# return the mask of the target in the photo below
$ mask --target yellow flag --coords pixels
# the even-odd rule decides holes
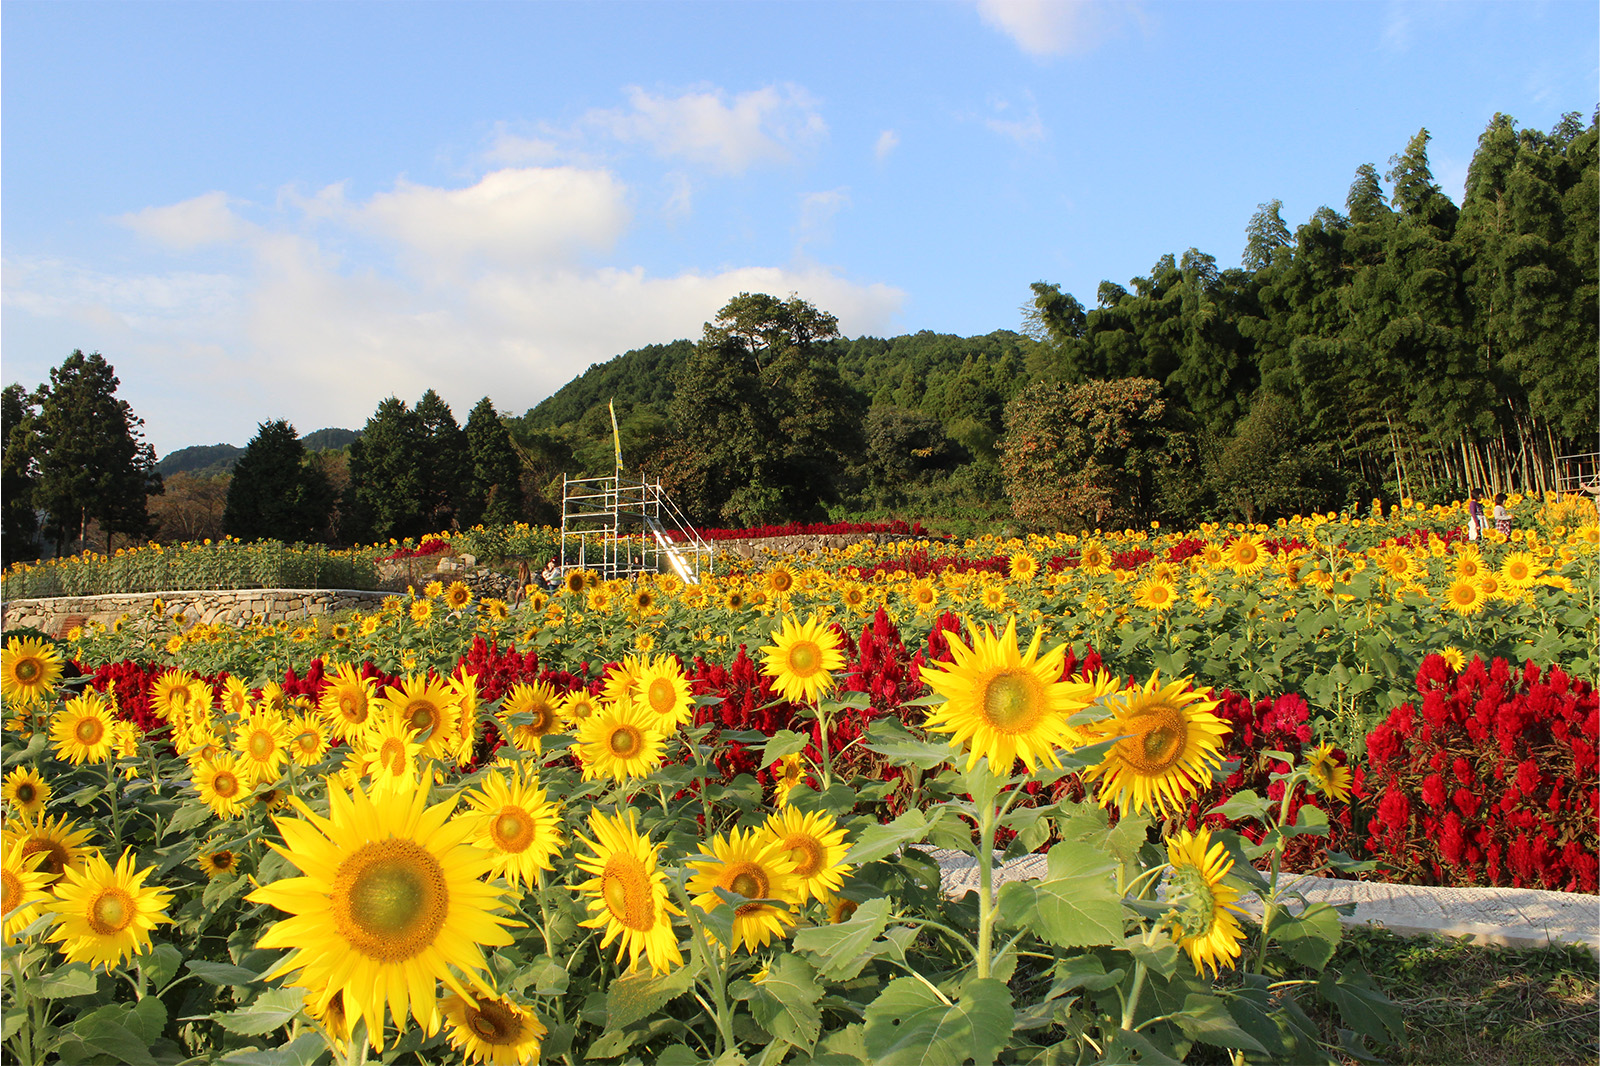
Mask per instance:
[[[608,403],[613,431],[615,451],[615,463],[617,472],[621,472],[623,468],[622,455],[620,445],[620,437],[614,404],[614,397]]]

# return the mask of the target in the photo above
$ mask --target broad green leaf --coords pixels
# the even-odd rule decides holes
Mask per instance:
[[[1050,850],[1046,877],[1042,880],[1010,882],[1002,887],[999,897],[999,920],[1008,927],[1032,929],[1048,942],[1060,947],[1082,947],[1120,943],[1124,936],[1124,910],[1110,876],[1113,864],[1104,853],[1078,842],[1063,842]]]
[[[232,964],[190,959],[185,966],[203,981],[218,986],[242,986],[252,984],[260,980],[260,975],[250,970]]]
[[[970,980],[953,1006],[944,1004],[930,987],[915,978],[905,977],[892,980],[865,1012],[865,1042],[870,1061],[881,1066],[920,1066],[925,1063],[971,1063],[977,1066],[992,1064],[1011,1036],[1014,1014],[1010,989],[991,977]]]
[[[47,975],[27,981],[24,986],[28,993],[41,999],[59,999],[92,994],[96,991],[98,983],[96,976],[88,967],[80,963],[73,963],[60,968]]]
[[[529,974],[535,995],[559,995],[565,992],[569,986],[570,978],[568,970],[558,961],[548,956],[542,955],[533,960],[529,967]]]
[[[635,973],[613,980],[606,994],[607,1014],[606,1029],[610,1031],[623,1028],[655,1013],[668,1002],[689,990],[693,983],[691,970],[685,966],[666,975],[658,976],[646,973]]]
[[[1268,939],[1277,945],[1295,961],[1311,969],[1320,970],[1328,964],[1342,935],[1338,912],[1325,902],[1308,905],[1300,915],[1291,915],[1284,909],[1277,909],[1267,930]]]
[[[240,1051],[223,1057],[220,1061],[225,1066],[309,1066],[327,1060],[329,1054],[327,1042],[318,1031],[303,1034],[294,1040],[279,1046],[260,1050],[253,1049]]]
[[[761,758],[761,766],[767,766],[784,757],[803,751],[809,742],[807,737],[789,730],[780,730],[765,744]]]
[[[133,1010],[126,1004],[109,1004],[78,1019],[71,1027],[72,1033],[87,1046],[122,1063],[132,1066],[156,1066],[148,1046],[154,1041],[145,1037],[143,1019],[133,1017]],[[162,1007],[163,1025],[165,1011]]]
[[[917,739],[893,719],[883,718],[874,722],[868,730],[864,746],[869,750],[884,756],[891,764],[915,766],[925,770],[937,767],[948,761],[955,752],[947,743],[938,743]]]
[[[813,953],[823,975],[833,980],[848,980],[857,976],[867,961],[878,953],[871,947],[886,926],[889,915],[889,899],[878,897],[860,905],[847,921],[837,924],[800,929],[794,934],[793,943],[796,949]]]
[[[183,804],[169,822],[162,828],[163,836],[180,834],[205,823],[214,816],[210,808],[197,799]]]
[[[614,1058],[620,1055],[644,1035],[638,1030],[615,1029],[606,1031],[590,1045],[586,1057],[592,1059]]]
[[[1223,1047],[1266,1053],[1265,1047],[1237,1025],[1222,999],[1213,995],[1189,994],[1185,999],[1182,1012],[1175,1019],[1186,1035],[1192,1040]]]
[[[704,1062],[694,1050],[681,1043],[676,1043],[665,1047],[656,1058],[656,1066],[700,1066]]]
[[[770,964],[768,978],[758,986],[750,1004],[753,1017],[772,1035],[808,1051],[814,1047],[821,1030],[821,1014],[816,1004],[823,990],[816,982],[816,972],[805,960],[794,954],[783,954]]]
[[[156,944],[149,953],[139,958],[138,963],[150,985],[156,990],[163,989],[176,973],[183,960],[182,953],[170,943],[161,942]]]
[[[888,856],[906,845],[921,841],[928,829],[928,820],[921,809],[912,808],[886,825],[872,826],[862,833],[845,857],[844,862],[858,866]]]
[[[1362,969],[1354,967],[1337,974],[1325,971],[1317,986],[1318,993],[1337,1008],[1344,1023],[1365,1037],[1385,1046],[1395,1046],[1405,1040],[1404,1020],[1399,1006],[1387,998]]]
[[[300,1012],[303,1002],[304,992],[293,988],[278,988],[265,991],[252,1003],[236,1011],[215,1013],[210,1016],[231,1032],[247,1036],[263,1035],[283,1027]]]
[[[1231,820],[1257,819],[1265,821],[1275,806],[1272,801],[1259,795],[1254,790],[1243,790],[1236,793],[1224,803],[1212,808],[1210,813],[1219,814]]]
[[[1138,1032],[1127,1029],[1113,1030],[1112,1038],[1107,1044],[1103,1061],[1122,1064],[1138,1063],[1142,1066],[1182,1066],[1181,1061],[1173,1057],[1172,1049],[1163,1047],[1154,1041],[1147,1031]]]

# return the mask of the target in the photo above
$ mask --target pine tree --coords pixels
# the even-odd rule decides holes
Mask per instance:
[[[472,491],[462,521],[469,525],[482,521],[489,524],[508,524],[522,519],[521,456],[489,397],[485,396],[471,411],[465,429],[471,468]]]
[[[224,533],[246,540],[273,538],[288,542],[322,540],[333,502],[331,489],[320,465],[309,461],[303,445],[293,426],[283,419],[258,424],[258,431],[236,463],[229,485],[223,519]]]
[[[36,447],[34,421],[34,400],[19,383],[5,387],[0,394],[0,506],[3,510],[0,529],[0,549],[3,553],[3,564],[8,566],[13,562],[38,558],[38,520],[35,505],[36,469]]]
[[[341,536],[348,541],[361,542],[420,536],[437,530],[427,523],[419,505],[423,490],[423,477],[420,466],[425,436],[420,417],[402,401],[392,396],[383,400],[365,425],[361,438],[350,446],[350,483],[341,511]]]
[[[429,531],[440,531],[459,526],[461,513],[471,492],[469,481],[471,471],[465,434],[454,418],[450,408],[434,389],[428,389],[420,399],[414,411],[422,430],[418,462],[421,490],[418,506],[424,527]]]

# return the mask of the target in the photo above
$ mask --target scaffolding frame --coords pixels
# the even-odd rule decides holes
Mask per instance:
[[[574,568],[598,571],[605,579],[634,577],[641,574],[672,573],[687,584],[699,584],[702,574],[712,573],[715,553],[710,543],[703,539],[662,489],[659,481],[627,478],[620,470],[612,476],[583,478],[563,477],[563,502],[561,536],[561,564],[563,571]]]

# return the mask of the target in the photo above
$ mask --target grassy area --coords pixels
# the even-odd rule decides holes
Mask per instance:
[[[1406,1046],[1386,1050],[1384,1057],[1393,1063],[1450,1066],[1553,1066],[1596,1063],[1600,1058],[1600,960],[1586,948],[1571,946],[1510,950],[1433,937],[1403,937],[1378,929],[1348,929],[1328,969],[1356,963],[1365,967],[1403,1011],[1407,1033]]]

